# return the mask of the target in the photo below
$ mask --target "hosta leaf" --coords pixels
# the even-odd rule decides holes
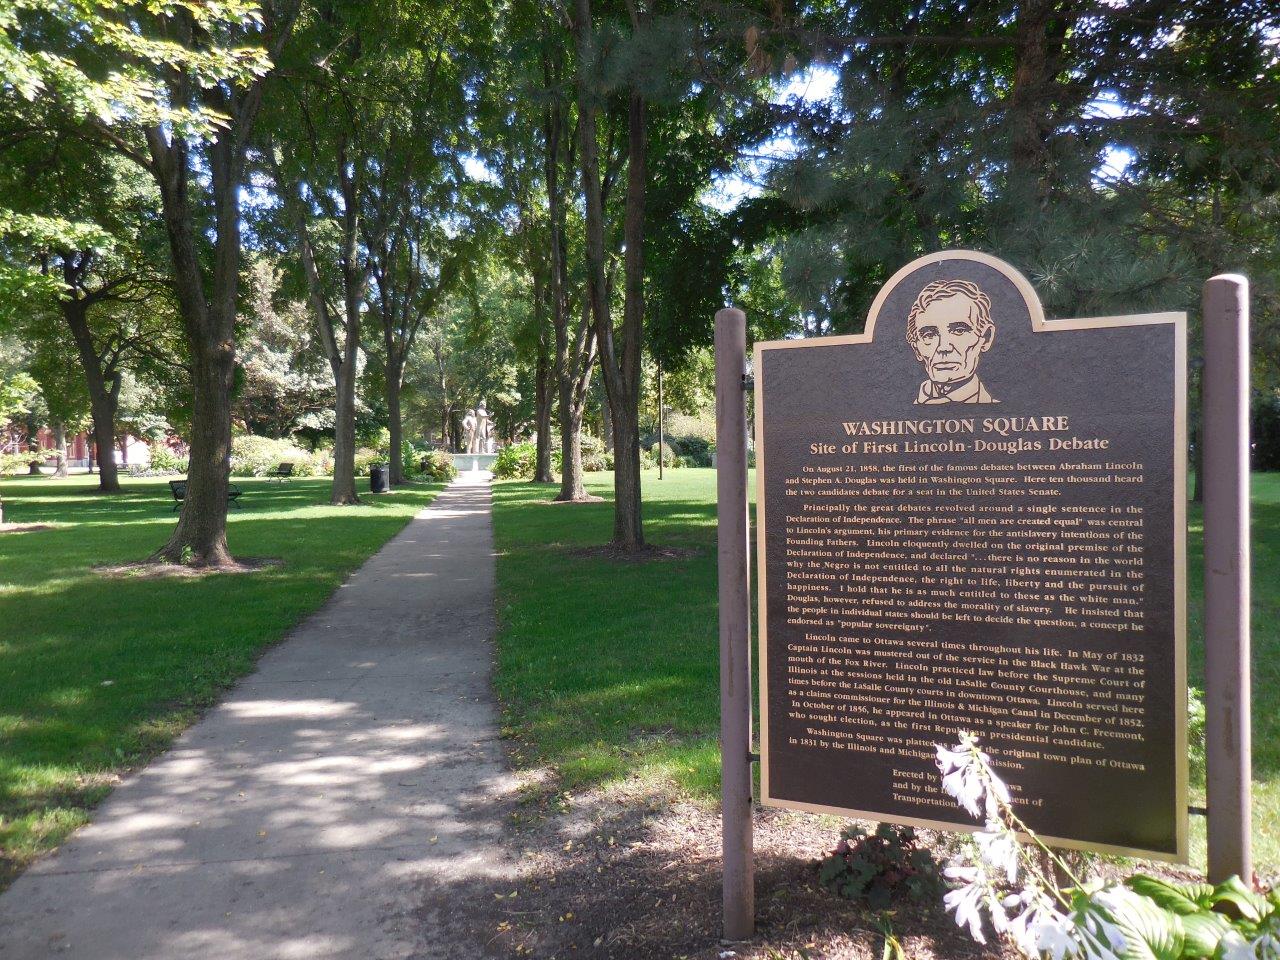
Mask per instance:
[[[1128,879],[1127,884],[1133,891],[1154,901],[1158,906],[1181,915],[1190,915],[1200,912],[1203,908],[1194,893],[1181,885],[1146,875],[1138,874]],[[1198,885],[1212,891],[1207,885]]]
[[[1214,957],[1221,939],[1233,930],[1230,923],[1223,915],[1209,911],[1204,911],[1196,914],[1182,916],[1181,920],[1185,934],[1184,956],[1188,958],[1209,958]]]
[[[1185,941],[1185,933],[1179,916],[1158,906],[1151,899],[1124,888],[1114,890],[1108,898],[1107,908],[1126,939],[1123,960],[1181,960]]]
[[[1238,876],[1233,876],[1215,887],[1212,900],[1214,910],[1233,916],[1239,916],[1256,924],[1272,912],[1273,907],[1265,898],[1255,893],[1244,884]]]

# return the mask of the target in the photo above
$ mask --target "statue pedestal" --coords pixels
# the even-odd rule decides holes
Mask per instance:
[[[452,463],[459,472],[491,471],[497,457],[497,453],[451,453]]]

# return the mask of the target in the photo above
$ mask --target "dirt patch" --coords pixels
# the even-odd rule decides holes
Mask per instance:
[[[56,525],[45,523],[0,523],[0,534],[11,533],[20,533],[40,530],[53,529]]]
[[[545,784],[532,790],[513,820],[510,855],[522,862],[521,879],[515,884],[476,886],[452,902],[469,904],[466,928],[482,956],[625,960],[879,960],[884,942],[876,914],[826,891],[817,882],[817,861],[837,842],[841,820],[757,808],[755,818],[757,936],[747,943],[721,944],[720,820],[717,813],[698,805],[676,801],[639,787],[617,787],[572,797],[547,791]],[[983,947],[962,934],[938,904],[895,903],[891,924],[910,960],[1010,960],[1017,955],[998,946]]]
[[[572,500],[562,500],[554,498],[539,502],[547,505],[557,506],[562,505],[575,505],[601,503],[605,502],[605,498],[591,495],[586,495],[584,497]]]
[[[627,550],[611,545],[602,545],[583,548],[576,548],[568,552],[572,556],[579,559],[602,560],[618,563],[638,563],[656,561],[682,560],[698,555],[699,551],[695,549],[648,545],[636,550]]]
[[[246,574],[283,566],[283,561],[278,558],[239,558],[233,564],[201,567],[182,564],[151,562],[146,561],[120,565],[103,565],[93,567],[94,572],[107,578],[155,579],[168,578],[197,579],[216,574]]]

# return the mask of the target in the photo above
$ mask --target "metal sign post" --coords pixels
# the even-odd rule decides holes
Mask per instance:
[[[750,588],[745,393],[746,321],[742,310],[724,309],[716,313],[714,334],[716,417],[718,572],[721,704],[722,805],[723,827],[723,937],[730,941],[747,939],[754,933],[754,897],[751,744]]]
[[[1203,287],[1204,365],[1203,395],[1204,547],[1206,686],[1206,734],[1208,818],[1208,874],[1211,882],[1220,882],[1235,873],[1247,881],[1251,877],[1250,558],[1248,281],[1241,275],[1222,275],[1211,278]]]

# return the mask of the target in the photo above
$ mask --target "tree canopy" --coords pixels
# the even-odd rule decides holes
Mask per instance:
[[[142,423],[190,451],[189,500],[159,558],[230,564],[225,495],[233,435],[254,432],[324,450],[334,465],[334,502],[356,501],[355,472],[376,454],[402,483],[425,447],[458,445],[464,413],[484,399],[503,441],[536,440],[535,480],[559,478],[561,499],[583,499],[583,459],[614,467],[618,547],[643,549],[642,467],[653,459],[657,370],[665,374],[668,404],[692,416],[710,401],[712,315],[727,302],[746,309],[753,339],[859,330],[873,294],[899,265],[929,251],[965,246],[997,253],[1030,276],[1051,314],[1075,316],[1159,308],[1196,310],[1199,284],[1218,271],[1248,273],[1255,289],[1255,372],[1261,395],[1280,388],[1280,13],[1271,2],[1052,0],[943,4],[895,0],[701,3],[694,0],[402,0],[396,3],[318,0],[0,3],[0,330],[5,421],[91,426],[99,449]],[[118,489],[113,464],[104,465],[102,489]]]

